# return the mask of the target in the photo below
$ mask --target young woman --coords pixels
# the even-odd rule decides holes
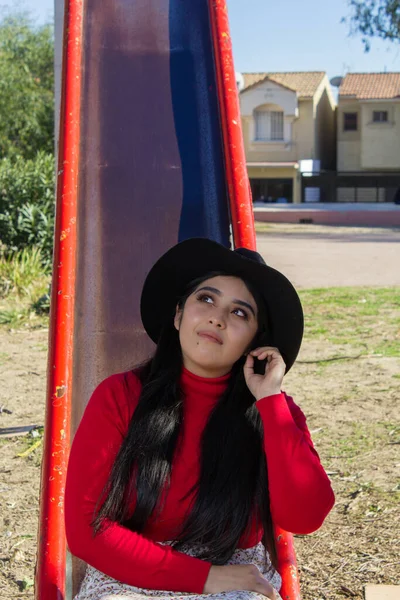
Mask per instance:
[[[319,529],[335,500],[329,481],[313,446],[303,413],[290,396],[281,391],[282,379],[296,359],[303,335],[303,313],[297,293],[285,276],[265,264],[260,254],[246,249],[229,250],[217,243],[206,239],[190,239],[174,246],[155,263],[144,283],[141,301],[141,315],[145,330],[157,346],[153,357],[137,369],[109,377],[94,390],[73,442],[68,470],[65,508],[67,540],[71,553],[89,563],[77,600],[140,599],[150,596],[194,599],[205,593],[219,600],[279,598],[280,577],[277,573],[273,523],[293,533],[304,534]]]

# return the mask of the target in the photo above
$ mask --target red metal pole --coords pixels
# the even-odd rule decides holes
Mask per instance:
[[[279,571],[282,578],[282,586],[280,593],[284,600],[301,600],[299,576],[297,566],[296,556],[293,541],[293,535],[276,526],[275,527],[275,538],[277,547],[279,566]]]
[[[65,0],[63,55],[63,86],[60,119],[60,134],[57,183],[56,218],[54,248],[51,312],[50,323],[46,416],[41,487],[41,512],[39,526],[37,567],[36,571],[35,596],[37,600],[63,600],[65,596],[65,573],[66,547],[64,523],[64,495],[69,446],[70,428],[73,334],[74,314],[76,236],[76,208],[80,130],[79,119],[81,73],[82,0]]]
[[[224,149],[226,176],[228,187],[235,247],[245,246],[250,249],[256,250],[256,239],[251,195],[247,172],[241,125],[241,118],[234,66],[226,0],[209,0],[210,18],[217,78],[218,93]],[[287,600],[301,600],[298,574],[292,535],[275,526],[275,536],[277,544],[279,568],[282,579],[281,597]]]
[[[209,0],[211,29],[212,33],[217,80],[217,89],[219,101],[223,139],[225,154],[225,168],[230,202],[231,216],[235,246],[256,249],[256,242],[252,204],[246,165],[246,160],[243,143],[240,108],[236,83],[226,1],[222,0]]]

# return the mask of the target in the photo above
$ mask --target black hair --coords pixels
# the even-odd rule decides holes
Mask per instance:
[[[275,567],[277,558],[270,507],[267,464],[264,450],[262,421],[253,396],[247,386],[243,372],[244,356],[233,365],[226,389],[210,414],[201,439],[201,463],[199,481],[188,494],[195,492],[195,503],[172,545],[178,550],[185,544],[198,544],[203,550],[197,556],[219,566],[225,564],[233,554],[242,535],[248,531],[253,517],[263,531],[262,541]],[[153,357],[134,370],[142,384],[139,400],[102,495],[93,522],[95,534],[101,530],[105,519],[117,522],[137,533],[143,532],[150,517],[158,516],[163,508],[161,498],[169,486],[173,459],[179,448],[184,399],[180,384],[182,356],[178,333],[171,319],[163,328]],[[267,308],[257,290],[248,282],[243,280],[256,301],[258,312],[258,329],[251,348],[268,343]],[[183,309],[187,299],[205,279],[228,273],[212,272],[191,282],[177,303]],[[134,513],[129,513],[130,499],[136,494]],[[267,553],[265,557],[267,568],[269,564]]]

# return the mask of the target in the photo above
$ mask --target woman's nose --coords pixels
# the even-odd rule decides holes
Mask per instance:
[[[225,327],[225,323],[224,319],[222,315],[213,315],[213,316],[209,318],[210,325],[211,324],[213,324],[219,328],[223,328]]]

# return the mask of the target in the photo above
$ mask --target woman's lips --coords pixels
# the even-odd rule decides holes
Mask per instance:
[[[207,332],[199,332],[198,334],[199,336],[209,340],[220,345],[222,345],[222,341],[220,337],[218,335]]]

